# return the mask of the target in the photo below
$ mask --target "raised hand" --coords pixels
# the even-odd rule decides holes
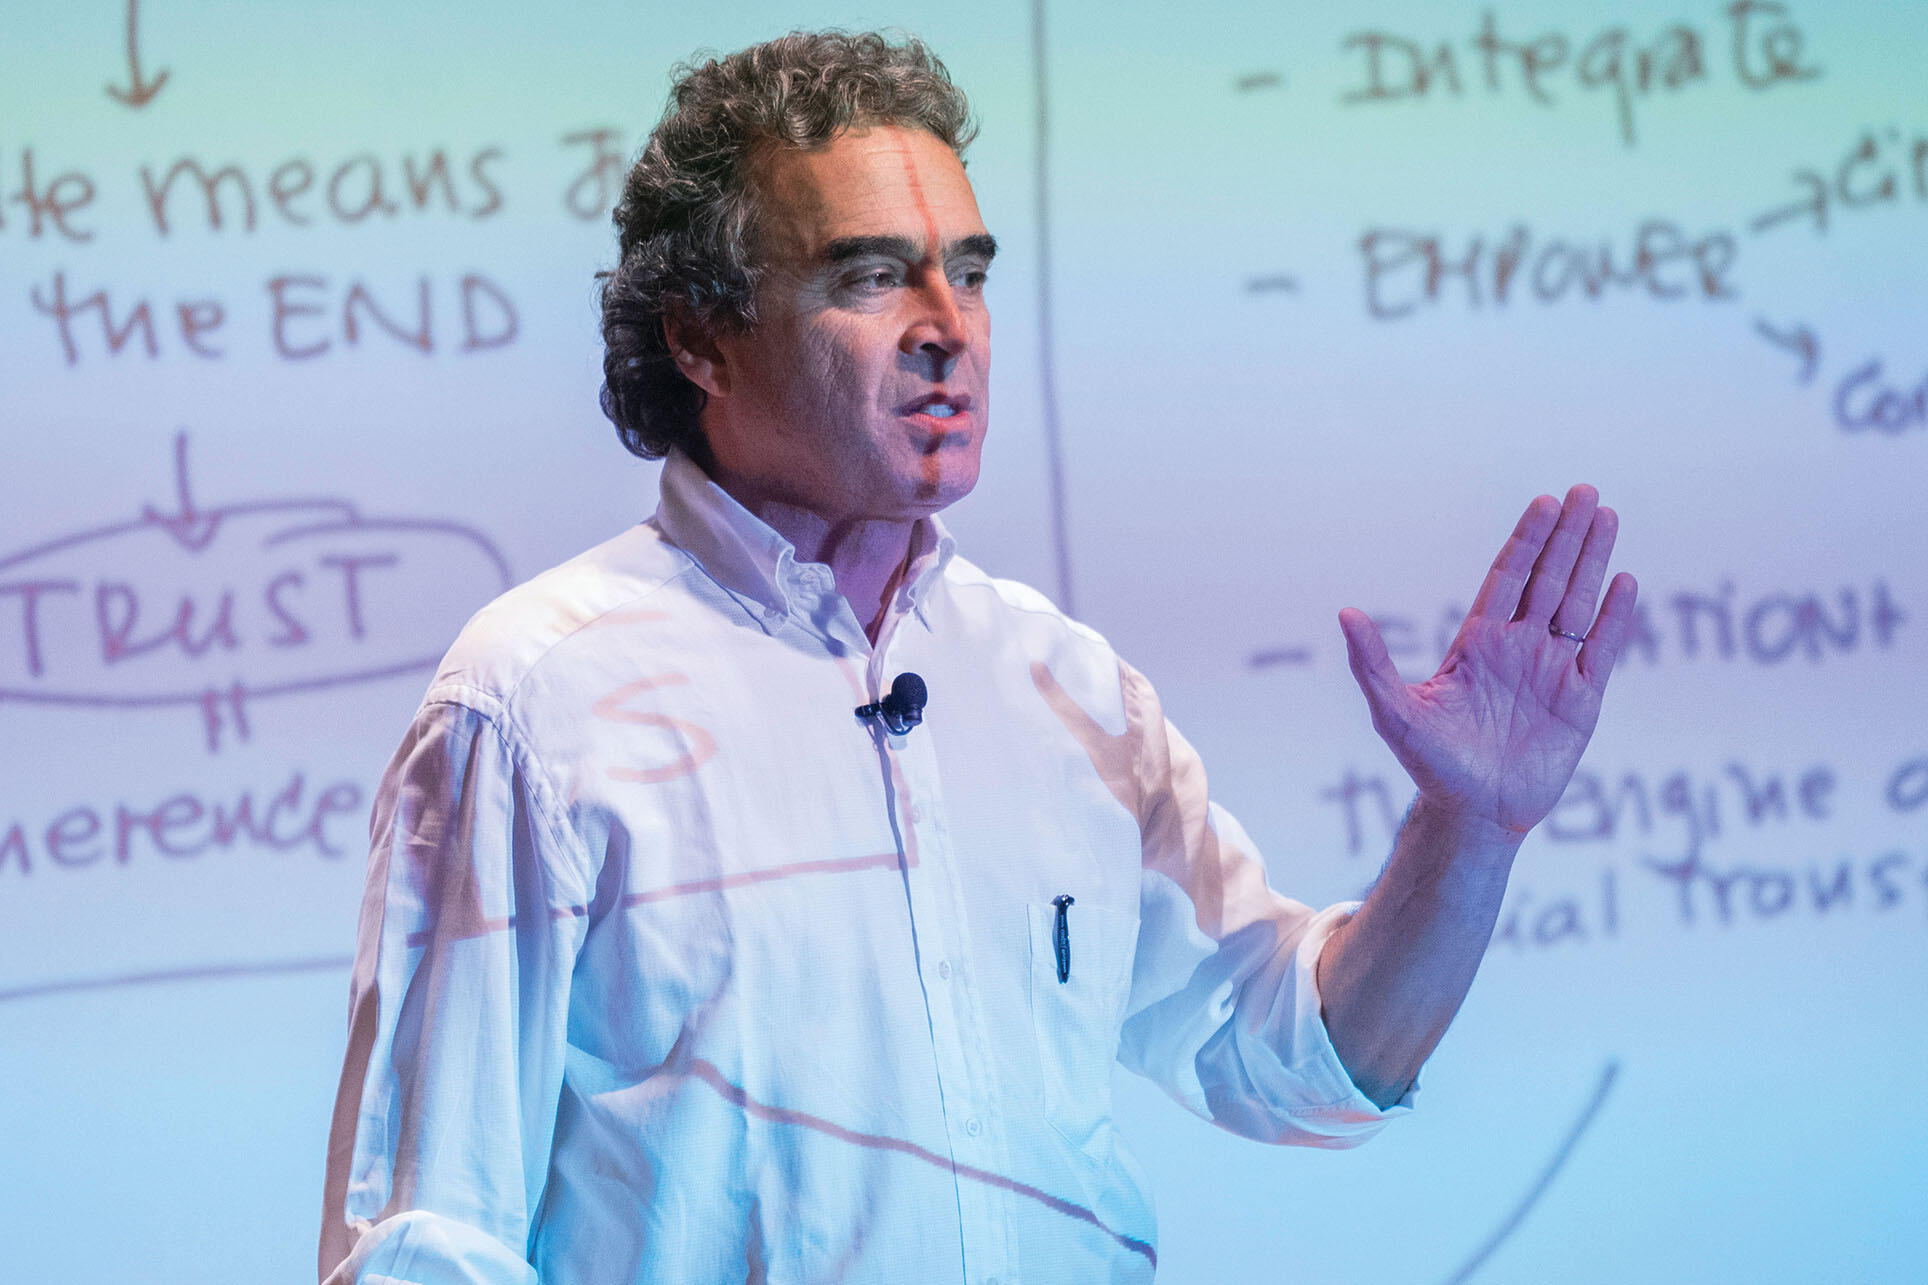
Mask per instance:
[[[1424,682],[1409,685],[1397,674],[1379,630],[1365,613],[1350,607],[1339,614],[1351,669],[1369,704],[1373,725],[1411,776],[1429,808],[1472,822],[1488,822],[1511,834],[1523,834],[1550,812],[1567,785],[1596,724],[1606,683],[1633,623],[1637,583],[1626,572],[1615,576],[1601,602],[1600,589],[1617,531],[1617,514],[1598,504],[1595,488],[1577,484],[1561,503],[1544,494],[1532,501],[1494,562],[1438,671]]]

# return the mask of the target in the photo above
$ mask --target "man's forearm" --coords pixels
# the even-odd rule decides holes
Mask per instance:
[[[1491,937],[1515,853],[1523,836],[1485,822],[1472,822],[1431,809],[1422,798],[1413,807],[1399,833],[1386,868],[1358,912],[1326,941],[1317,968],[1323,1019],[1336,1052],[1360,1091],[1383,1108],[1404,1096],[1461,1005]]]

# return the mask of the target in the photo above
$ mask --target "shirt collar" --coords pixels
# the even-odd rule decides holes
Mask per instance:
[[[722,489],[687,453],[672,447],[662,467],[657,527],[670,542],[690,555],[708,575],[729,592],[751,600],[773,615],[817,615],[816,606],[837,592],[832,574],[824,564],[799,561],[793,544]],[[929,589],[954,556],[955,540],[935,514],[912,525],[909,570],[892,609],[913,609],[928,628],[923,608]]]

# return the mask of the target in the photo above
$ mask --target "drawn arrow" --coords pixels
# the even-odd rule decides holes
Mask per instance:
[[[1776,330],[1763,319],[1757,319],[1755,325],[1756,332],[1777,346],[1795,353],[1801,357],[1802,365],[1799,382],[1804,385],[1810,383],[1818,366],[1819,342],[1813,331],[1805,325],[1798,325],[1787,331]]]
[[[176,500],[179,506],[177,513],[163,514],[151,504],[143,507],[142,520],[160,526],[188,551],[197,552],[206,547],[213,538],[218,528],[221,516],[218,512],[203,514],[196,509],[190,491],[187,460],[187,433],[184,429],[176,434],[175,445]]]
[[[106,93],[132,109],[141,109],[155,97],[167,80],[169,72],[164,68],[150,81],[143,79],[140,62],[138,42],[138,0],[127,0],[126,36],[128,67],[128,88],[123,89],[111,83],[106,86]]]

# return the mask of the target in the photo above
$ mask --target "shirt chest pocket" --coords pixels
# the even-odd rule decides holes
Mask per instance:
[[[1030,952],[1029,981],[1030,1007],[1041,1071],[1044,1116],[1066,1142],[1096,1156],[1110,1121],[1111,1071],[1130,985],[1137,926],[1133,916],[1074,903],[1064,908],[1062,930],[1056,904],[1027,904]],[[1061,969],[1061,946],[1067,956]]]

